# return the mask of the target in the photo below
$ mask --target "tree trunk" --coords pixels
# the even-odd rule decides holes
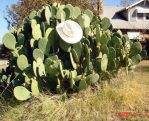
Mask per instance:
[[[98,6],[97,4],[98,8],[97,6],[98,15],[101,15],[103,12],[103,0],[98,0]]]

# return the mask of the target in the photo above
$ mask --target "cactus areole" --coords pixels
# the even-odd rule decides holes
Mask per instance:
[[[10,91],[0,89],[4,93],[13,94],[19,100],[26,100],[34,96],[38,96],[42,92],[46,91],[54,93],[58,93],[62,94],[67,92],[68,93],[77,92],[79,91],[95,85],[102,81],[111,79],[114,76],[116,76],[121,68],[125,68],[129,70],[133,69],[140,61],[146,57],[146,51],[141,49],[142,47],[139,41],[135,42],[130,41],[127,35],[123,35],[120,31],[113,32],[112,25],[109,19],[105,18],[101,19],[99,16],[95,16],[91,10],[82,10],[78,7],[70,5],[72,4],[62,5],[55,3],[52,5],[48,5],[44,6],[40,10],[31,12],[29,16],[25,17],[21,25],[16,29],[11,30],[10,32],[5,34],[3,38],[3,45],[10,50],[11,54],[9,58],[9,64],[7,68],[0,71],[0,87],[6,86],[8,90],[14,90],[14,93],[9,93]]]

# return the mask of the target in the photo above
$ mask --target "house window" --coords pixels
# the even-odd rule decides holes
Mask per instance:
[[[146,20],[149,20],[149,13],[146,13]]]
[[[144,14],[142,13],[137,13],[137,19],[140,20],[144,19]]]

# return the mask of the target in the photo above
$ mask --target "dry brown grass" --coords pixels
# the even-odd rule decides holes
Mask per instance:
[[[100,85],[98,90],[93,92],[90,88],[77,94],[75,94],[69,99],[68,99],[64,102],[61,100],[62,96],[53,96],[51,97],[43,94],[36,98],[32,99],[29,101],[16,106],[11,106],[7,112],[0,116],[0,120],[5,121],[119,121],[123,120],[130,121],[148,121],[149,119],[149,79],[148,80],[149,74],[149,63],[148,61],[144,61],[137,67],[135,72],[131,72],[127,77],[124,73],[119,75],[119,77],[113,81],[110,85],[105,83],[103,89],[100,88]],[[132,115],[124,119],[122,119],[119,115],[118,117],[118,113],[123,111],[128,111],[132,113],[135,112],[139,112],[139,114],[142,114],[144,112],[148,112],[148,117],[146,116],[139,115],[139,116],[136,117]]]

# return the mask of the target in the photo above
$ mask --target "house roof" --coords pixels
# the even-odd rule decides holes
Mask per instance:
[[[138,0],[140,1],[136,2],[135,3],[124,8],[119,11],[116,12],[120,12],[125,10],[129,10],[128,9],[135,6],[144,1],[145,3],[145,1],[149,1],[149,0]]]
[[[118,7],[108,6],[104,6],[103,9],[103,15],[102,13],[101,17],[107,17],[111,19],[115,16],[116,17],[118,17],[116,13],[124,8],[125,7]]]
[[[146,29],[145,30],[149,29],[149,22],[147,21],[145,21],[141,22],[143,21],[138,21],[130,22],[124,18],[123,19],[122,15],[118,12],[124,9],[123,7],[116,7],[108,6],[104,6],[103,11],[104,9],[102,16],[101,14],[101,18],[106,17],[108,17],[110,19],[114,29],[144,29],[142,30]]]
[[[118,20],[112,20],[111,22],[113,26],[114,29],[132,29],[139,30],[137,29],[144,30],[148,30],[149,28],[149,22],[146,21],[142,22],[143,21],[135,22],[129,22],[125,20],[120,20],[116,19]]]

